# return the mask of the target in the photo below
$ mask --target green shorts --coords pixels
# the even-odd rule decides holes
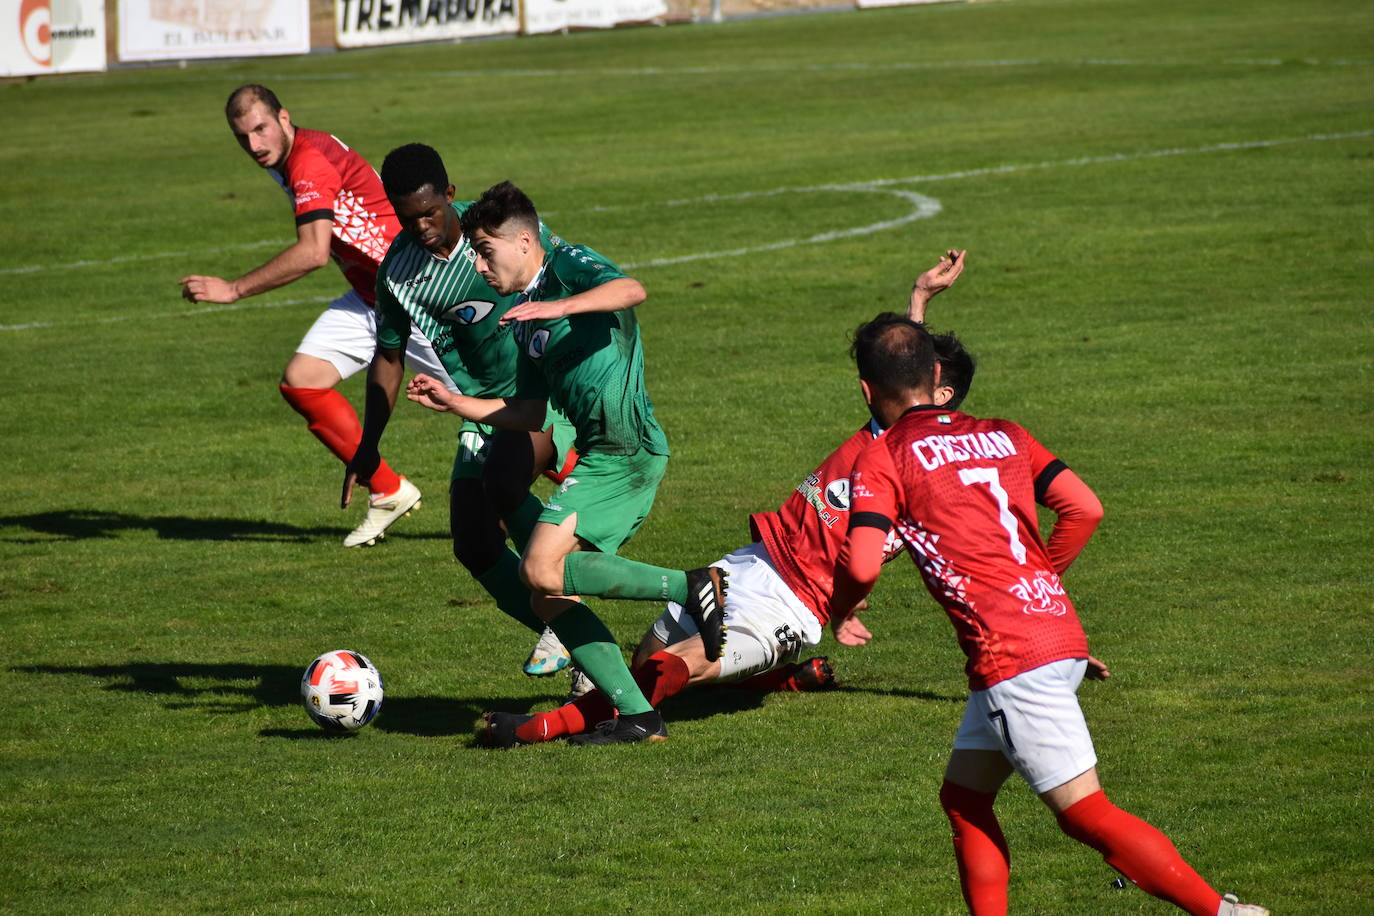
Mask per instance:
[[[634,455],[613,455],[590,453],[581,456],[572,472],[550,498],[538,521],[559,524],[571,514],[577,514],[575,534],[602,552],[614,554],[632,537],[647,516],[653,504],[658,486],[665,472],[668,458],[642,449]]]
[[[489,448],[490,441],[495,432],[494,427],[464,419],[460,427],[457,447],[450,477],[451,482],[460,479],[480,479]],[[566,456],[573,450],[576,434],[574,427],[561,413],[550,409],[546,419],[546,431],[551,426],[553,431],[554,461],[555,470],[564,466]]]

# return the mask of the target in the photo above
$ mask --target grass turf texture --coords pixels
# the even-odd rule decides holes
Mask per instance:
[[[469,725],[481,710],[549,708],[566,685],[518,675],[531,639],[501,616],[449,555],[444,489],[456,423],[401,406],[383,451],[426,492],[426,509],[373,551],[337,547],[356,517],[331,510],[341,473],[275,393],[277,371],[318,309],[344,287],[332,268],[234,309],[188,315],[174,280],[191,271],[237,276],[291,238],[280,193],[235,149],[219,112],[226,93],[245,80],[272,84],[301,124],[334,131],[374,162],[399,143],[422,139],[444,153],[462,197],[509,177],[529,191],[556,230],[632,266],[651,294],[641,313],[651,390],[676,452],[653,514],[625,555],[691,567],[747,541],[746,513],[771,507],[862,419],[845,333],[880,309],[901,308],[911,279],[947,245],[971,249],[969,273],[931,309],[932,324],[959,329],[982,363],[968,409],[1022,421],[1100,492],[1108,519],[1067,579],[1093,642],[1115,677],[1081,692],[1111,796],[1165,830],[1207,879],[1288,914],[1371,910],[1371,504],[1371,60],[1374,16],[1364,3],[1033,2],[1025,0],[423,47],[3,83],[5,254],[0,282],[0,393],[11,497],[0,521],[0,612],[7,725],[0,738],[0,905],[12,912],[307,911],[320,902],[385,910],[960,912],[962,905],[936,790],[965,689],[953,637],[907,565],[889,568],[865,618],[879,638],[864,650],[825,645],[846,685],[839,694],[756,697],[726,690],[670,700],[668,745],[602,750],[549,746],[496,754],[473,746]],[[998,805],[1014,854],[1012,905],[1019,913],[1167,912],[1061,834],[1023,785],[1012,781]],[[377,723],[353,738],[326,739],[297,707],[299,670],[321,650],[363,650],[388,678],[388,700]],[[651,604],[596,603],[628,649],[658,610]],[[752,254],[660,263],[890,222],[894,227]],[[917,221],[899,189],[938,200],[939,215]],[[843,185],[945,175],[861,190]]]

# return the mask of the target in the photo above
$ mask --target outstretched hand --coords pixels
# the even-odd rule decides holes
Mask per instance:
[[[953,285],[963,271],[966,261],[966,250],[958,251],[951,249],[942,256],[937,264],[920,275],[913,286],[908,312],[908,317],[915,321],[924,321],[926,305],[931,298]]]
[[[233,283],[218,277],[199,275],[189,275],[177,281],[182,288],[181,296],[191,303],[207,302],[227,304],[237,301],[239,297]]]
[[[410,379],[406,388],[406,396],[409,400],[436,411],[449,412],[452,408],[454,395],[442,382],[420,372]]]
[[[841,645],[852,646],[863,646],[874,636],[856,615],[858,611],[867,609],[867,602],[865,598],[859,602],[848,615],[840,619],[832,619],[831,625],[834,636]]]

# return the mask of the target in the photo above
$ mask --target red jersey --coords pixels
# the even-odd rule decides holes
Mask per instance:
[[[883,437],[869,444],[856,460],[852,476],[851,511],[854,524],[894,525],[905,541],[933,597],[946,609],[968,660],[966,667],[971,689],[983,689],[1025,671],[1065,658],[1087,658],[1086,636],[1040,536],[1036,508],[1036,488],[1046,486],[1063,465],[1020,426],[1005,420],[980,419],[934,407],[917,407],[907,412]]]
[[[316,219],[331,219],[331,254],[352,286],[367,303],[375,305],[375,287],[377,270],[400,226],[377,173],[361,156],[329,133],[297,127],[291,150],[282,166],[283,173],[272,172],[293,201],[297,226]]]
[[[763,544],[779,575],[793,592],[815,615],[823,625],[829,620],[836,562],[848,530],[850,499],[849,473],[856,458],[883,430],[872,420],[833,452],[802,482],[777,511],[753,514],[750,519],[753,538]],[[894,537],[888,541],[888,556],[901,550],[900,542]]]

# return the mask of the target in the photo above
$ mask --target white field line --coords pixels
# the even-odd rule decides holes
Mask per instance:
[[[701,67],[541,68],[448,69],[406,72],[405,79],[578,78],[681,76],[830,72],[956,71],[983,69],[1057,67],[1172,68],[1203,69],[1209,67],[1269,68],[1287,66],[1326,67],[1367,67],[1374,63],[1370,59],[1262,58],[1225,58],[1216,60],[1154,58],[1140,59],[1132,58],[1009,58],[959,61],[837,62],[813,64],[746,65]],[[262,74],[259,78],[266,83],[377,80],[374,73],[335,72],[306,74],[298,73]],[[198,82],[222,84],[225,77],[214,74],[194,75],[178,72],[177,83]],[[105,77],[105,84],[110,84],[115,74]],[[41,81],[36,86],[41,89],[46,84]]]
[[[924,183],[1061,168],[1146,160],[1157,158],[1263,148],[1306,142],[1321,142],[1374,136],[1374,130],[1250,141],[1220,143],[1197,147],[1175,148],[1019,164],[926,175],[804,187],[789,187],[732,194],[711,194],[693,198],[588,208],[579,212],[609,212],[650,207],[672,207],[792,194],[834,191],[888,193],[906,199],[912,208],[903,216],[858,227],[762,245],[715,252],[706,252],[621,265],[629,270],[758,253],[876,233],[936,215],[942,210],[938,200],[913,192],[893,189],[893,184]],[[34,273],[39,271],[109,265],[176,256],[203,257],[205,253],[176,252],[15,268],[0,269],[0,274]],[[324,298],[226,305],[143,317],[154,318],[181,317],[218,312],[280,307],[332,301]],[[86,323],[112,323],[136,316],[111,316],[103,318],[0,326],[0,331],[14,331]],[[278,240],[223,247],[218,250],[239,250],[284,244]]]
[[[10,331],[47,328],[72,325],[101,324],[109,324],[132,320],[156,320],[187,317],[224,312],[264,309],[284,308],[304,304],[320,304],[333,301],[333,297],[312,297],[274,302],[254,302],[214,305],[200,308],[157,314],[120,315],[85,318],[77,320],[45,322],[11,325],[0,325],[0,331]]]

